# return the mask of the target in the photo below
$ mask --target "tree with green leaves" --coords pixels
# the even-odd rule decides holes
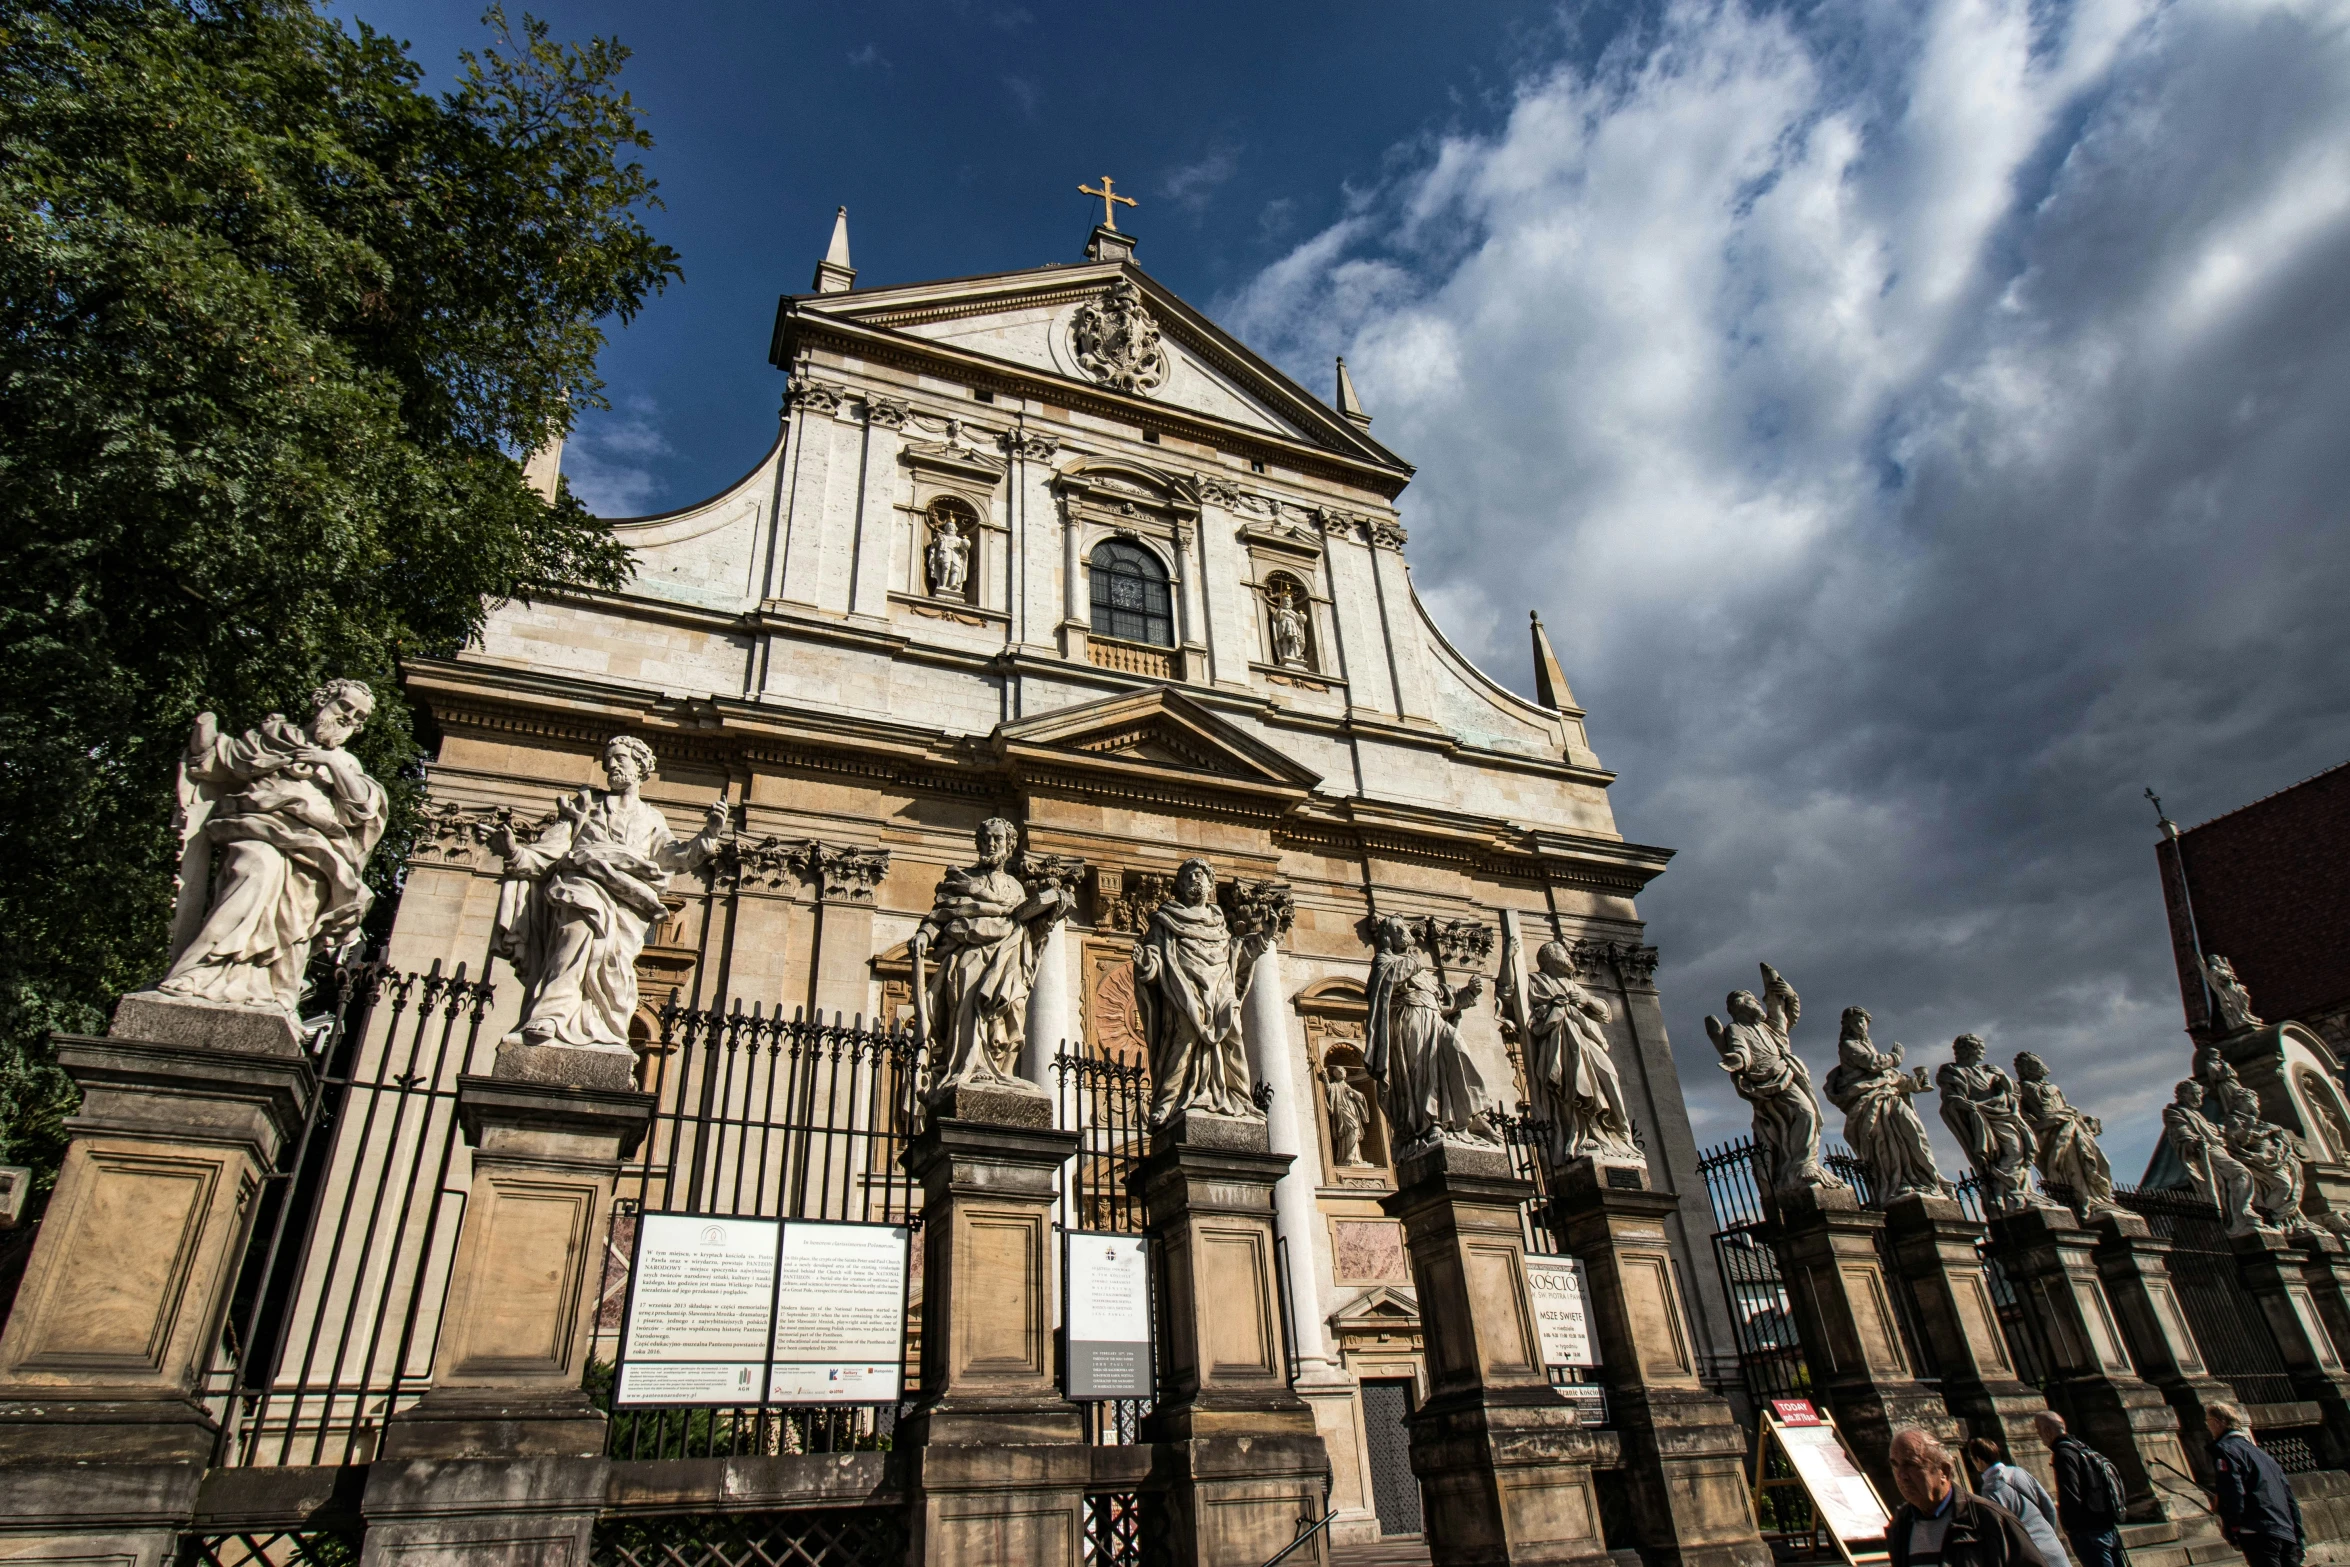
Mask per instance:
[[[449,92],[429,94],[399,44],[290,0],[0,0],[0,770],[0,1160],[53,1169],[74,1094],[44,1055],[51,1030],[101,1032],[114,997],[161,974],[170,907],[174,766],[199,711],[240,729],[273,709],[302,714],[305,693],[333,675],[367,680],[379,702],[355,750],[394,794],[395,818],[369,874],[389,892],[419,793],[416,732],[397,682],[402,656],[452,654],[498,603],[545,584],[616,586],[628,576],[627,554],[567,491],[550,502],[525,482],[520,459],[563,433],[575,411],[601,405],[594,367],[608,320],[626,321],[677,273],[676,256],[645,229],[655,185],[632,154],[651,143],[617,77],[627,52],[609,39],[570,47],[493,9]]]

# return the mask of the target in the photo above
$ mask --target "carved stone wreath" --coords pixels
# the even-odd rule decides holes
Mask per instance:
[[[1157,324],[1144,304],[1138,287],[1130,281],[1120,280],[1103,295],[1080,306],[1071,323],[1071,340],[1079,367],[1097,382],[1130,392],[1150,392],[1165,382],[1170,367]]]

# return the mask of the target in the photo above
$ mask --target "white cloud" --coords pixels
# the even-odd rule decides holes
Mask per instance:
[[[1231,180],[1238,170],[1241,146],[1219,142],[1197,160],[1177,167],[1165,176],[1160,185],[1161,193],[1177,205],[1195,213],[1205,210],[1219,189]]]
[[[2141,786],[2158,783],[2182,820],[2211,815],[2350,755],[2350,642],[2335,631],[2350,588],[2343,524],[2350,458],[2350,5],[1942,0],[1902,9],[1849,0],[1795,10],[1681,0],[1597,60],[1529,76],[1496,131],[1443,140],[1223,303],[1225,318],[1317,386],[1342,351],[1385,440],[1422,467],[1408,496],[1415,569],[1467,649],[1523,684],[1522,608],[1541,607],[1610,766],[1621,829],[1682,852],[1644,901],[1701,1138],[1739,1130],[1698,1019],[1769,958],[1807,992],[1806,1055],[1827,1061],[1839,1007],[1864,1003],[1917,1060],[1941,1060],[1957,1031],[2046,1056],[2075,1099],[2107,1117],[2117,1169],[2134,1179],[2185,1053]]]
[[[610,519],[642,515],[661,484],[654,468],[659,459],[672,455],[674,450],[660,431],[658,409],[650,397],[625,397],[613,409],[592,411],[582,417],[563,453],[562,468],[566,482],[590,512]]]

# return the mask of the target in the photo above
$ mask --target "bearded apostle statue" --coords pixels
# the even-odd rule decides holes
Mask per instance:
[[[1554,1165],[1583,1156],[1646,1163],[1634,1140],[1631,1113],[1605,1031],[1613,1013],[1608,1003],[1580,984],[1573,948],[1554,939],[1537,949],[1534,971],[1525,977],[1523,1025],[1513,1015],[1504,1019],[1509,1033],[1520,1037],[1528,1081],[1535,1090],[1551,1128],[1550,1153]],[[1504,945],[1505,1013],[1517,1013],[1516,976],[1519,971],[1516,920],[1505,921]]]
[[[2024,1115],[2015,1081],[1986,1059],[1986,1045],[1979,1036],[1968,1034],[1953,1040],[1953,1060],[1938,1069],[1941,1117],[1966,1154],[1977,1177],[1984,1212],[1995,1215],[2030,1207],[2056,1207],[2054,1202],[2032,1189],[2031,1174],[2037,1141]]]
[[[931,1050],[934,1098],[960,1086],[982,1085],[1040,1094],[1042,1089],[1017,1077],[1016,1068],[1025,1037],[1029,998],[1045,942],[1073,905],[1070,894],[1051,877],[1025,882],[1011,871],[1018,833],[1010,821],[991,817],[976,830],[977,864],[950,872],[937,884],[933,907],[910,940],[918,1023]]]
[[[361,872],[386,823],[386,794],[344,746],[373,713],[373,693],[361,682],[336,679],[313,692],[310,719],[299,725],[276,713],[242,736],[222,735],[211,712],[199,716],[179,770],[179,816],[182,856],[171,967],[155,989],[168,996],[294,1012],[301,999],[305,971],[316,944],[353,940],[373,900]]]
[[[1171,895],[1156,908],[1132,956],[1134,989],[1154,1086],[1149,1124],[1162,1128],[1183,1112],[1199,1112],[1260,1123],[1267,1117],[1253,1099],[1239,1007],[1272,936],[1263,929],[1234,934],[1214,899],[1214,874],[1205,861],[1192,858],[1178,868]]]
[[[1846,1185],[1821,1164],[1822,1114],[1809,1071],[1791,1047],[1791,1030],[1800,1019],[1800,997],[1776,970],[1766,963],[1759,966],[1764,982],[1764,1000],[1742,990],[1727,996],[1728,1024],[1709,1015],[1705,1020],[1709,1037],[1738,1094],[1752,1106],[1754,1140],[1772,1161],[1772,1189],[1779,1194],[1810,1190],[1847,1190]]]
[[[1397,1160],[1415,1146],[1430,1146],[1445,1140],[1495,1145],[1500,1140],[1487,1119],[1488,1103],[1482,1079],[1457,1032],[1458,1019],[1482,995],[1483,981],[1474,976],[1458,988],[1448,985],[1431,951],[1434,921],[1385,916],[1374,927],[1375,953],[1369,977],[1366,1072],[1378,1084]]]
[[[1846,1115],[1845,1139],[1868,1170],[1884,1203],[1906,1195],[1945,1197],[1952,1195],[1951,1184],[1941,1177],[1924,1127],[1910,1100],[1930,1086],[1924,1067],[1911,1072],[1902,1070],[1903,1047],[1897,1043],[1880,1052],[1870,1038],[1871,1015],[1861,1007],[1849,1007],[1842,1013],[1837,1062],[1825,1081],[1825,1097]]]
[[[2230,1236],[2252,1235],[2265,1228],[2253,1210],[2254,1179],[2251,1172],[2231,1154],[2222,1128],[2205,1114],[2205,1096],[2201,1085],[2191,1079],[2176,1084],[2173,1103],[2162,1110],[2165,1137],[2185,1167],[2194,1190],[2217,1209]]]
[[[505,1042],[630,1054],[629,1024],[639,1005],[635,965],[652,924],[665,916],[662,895],[673,873],[698,868],[714,854],[729,824],[724,799],[710,804],[702,831],[689,841],[678,842],[661,812],[641,797],[641,787],[655,772],[655,756],[644,740],[621,734],[608,741],[601,760],[608,788],[580,790],[557,801],[555,822],[527,845],[505,824],[493,831],[487,844],[505,863],[490,952],[511,962],[524,988],[521,1018]]]
[[[2035,1139],[2037,1164],[2044,1187],[2070,1193],[2074,1209],[2083,1220],[2103,1212],[2122,1211],[2116,1203],[2110,1165],[2099,1144],[2103,1122],[2071,1106],[2042,1059],[2029,1051],[2015,1056],[2020,1107]]]

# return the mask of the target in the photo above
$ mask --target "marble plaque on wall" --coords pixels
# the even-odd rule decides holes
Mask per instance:
[[[1401,1225],[1391,1220],[1333,1220],[1335,1280],[1352,1283],[1411,1283]]]

